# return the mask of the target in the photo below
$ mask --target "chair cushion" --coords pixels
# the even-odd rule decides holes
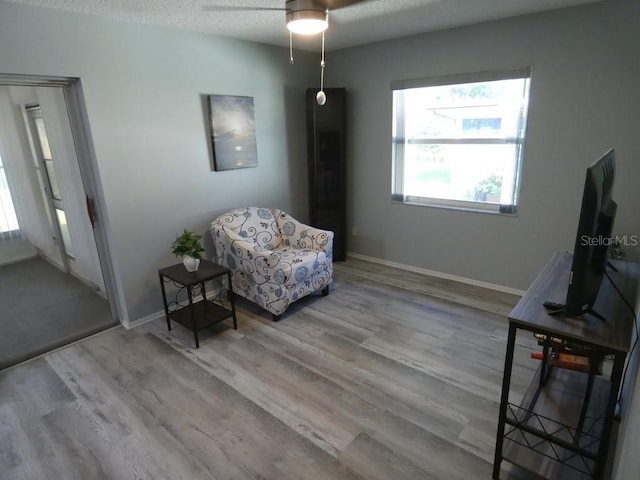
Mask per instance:
[[[276,276],[283,275],[283,278],[279,279],[287,286],[295,285],[302,282],[316,274],[326,270],[327,266],[327,258],[325,252],[323,251],[290,247],[284,247],[274,250],[280,258],[280,273]]]

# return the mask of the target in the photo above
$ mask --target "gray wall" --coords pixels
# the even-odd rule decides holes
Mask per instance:
[[[169,246],[183,227],[203,233],[212,219],[226,209],[253,204],[284,208],[305,221],[307,215],[304,113],[304,89],[315,77],[310,54],[297,53],[295,67],[288,64],[288,52],[284,49],[206,35],[145,26],[0,2],[0,74],[25,74],[81,77],[107,211],[114,256],[126,302],[125,324],[162,310],[156,269],[178,261],[169,252]],[[206,125],[204,93],[254,96],[259,167],[223,172],[212,172]]]
[[[553,252],[573,249],[586,167],[609,147],[615,146],[618,164],[615,197],[619,204],[616,234],[640,235],[637,209],[640,204],[640,138],[638,134],[640,69],[640,3],[612,0],[579,7],[378,43],[332,53],[327,60],[328,85],[347,87],[349,94],[349,225],[357,227],[358,237],[348,239],[351,252],[518,289],[526,289]],[[390,200],[392,99],[390,81],[531,65],[533,69],[529,118],[523,168],[519,216],[513,217],[392,204]],[[637,261],[640,249],[627,252]]]

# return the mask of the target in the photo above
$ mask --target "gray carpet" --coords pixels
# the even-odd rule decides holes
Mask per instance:
[[[0,267],[0,370],[110,327],[116,324],[111,317],[108,302],[73,276],[65,274],[54,266],[39,258]]]

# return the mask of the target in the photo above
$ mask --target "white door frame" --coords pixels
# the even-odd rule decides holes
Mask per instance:
[[[63,89],[76,150],[80,172],[87,200],[88,208],[90,203],[93,211],[93,230],[99,259],[112,316],[121,323],[128,318],[124,298],[124,294],[115,265],[104,196],[98,172],[97,159],[89,126],[88,116],[80,78],[5,74],[0,73],[0,85],[12,86],[53,87],[62,87]]]

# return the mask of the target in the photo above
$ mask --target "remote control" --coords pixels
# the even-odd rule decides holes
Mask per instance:
[[[543,305],[547,311],[547,314],[550,315],[555,316],[559,315],[563,313],[565,309],[565,305],[563,304],[558,303],[549,301],[544,301]]]
[[[544,303],[543,301],[543,305],[546,309],[553,310],[557,310],[564,309],[565,305],[563,304],[550,301],[545,301]]]

